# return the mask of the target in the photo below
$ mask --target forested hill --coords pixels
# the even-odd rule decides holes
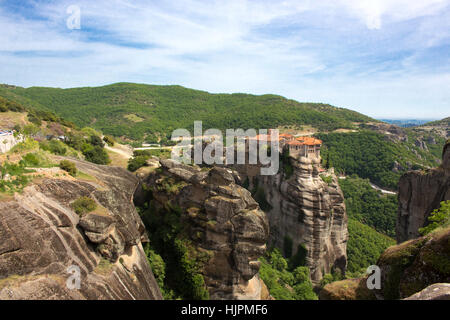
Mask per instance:
[[[120,136],[124,135],[134,139],[142,139],[144,135],[159,132],[168,134],[177,128],[191,129],[195,120],[203,120],[203,128],[216,128],[220,129],[233,128],[267,128],[291,125],[310,125],[322,131],[353,127],[353,122],[377,121],[357,112],[324,104],[314,103],[301,103],[275,95],[225,94],[213,94],[177,86],[162,86],[126,83],[118,83],[101,87],[90,87],[65,89],[38,87],[25,88],[6,85],[0,85],[0,95],[10,100],[39,109],[52,111],[81,127],[90,126],[109,134]]]

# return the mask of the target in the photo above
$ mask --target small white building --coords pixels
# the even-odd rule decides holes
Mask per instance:
[[[9,151],[15,145],[23,140],[21,136],[15,137],[13,131],[9,130],[0,130],[0,153],[4,153]]]

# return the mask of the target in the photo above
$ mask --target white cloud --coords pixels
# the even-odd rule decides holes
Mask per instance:
[[[4,2],[0,2],[0,61],[2,67],[0,82],[22,85],[43,85],[64,87],[94,85],[125,81],[182,85],[215,92],[229,92],[276,93],[300,100],[318,101],[353,107],[366,113],[391,112],[400,105],[405,111],[406,105],[417,105],[416,114],[423,112],[411,97],[433,101],[437,109],[448,106],[450,94],[440,92],[447,88],[444,81],[448,81],[448,67],[439,74],[432,74],[420,65],[426,51],[449,41],[449,15],[443,13],[450,0],[409,1],[405,0],[343,0],[301,1],[287,0],[282,3],[275,1],[246,1],[236,0],[222,1],[170,0],[157,2],[120,0],[112,1],[69,0],[44,4],[38,1],[33,12],[46,18],[37,20],[11,14],[1,7]],[[81,7],[81,31],[71,31],[66,29],[67,7],[75,3]],[[399,63],[377,57],[387,52],[394,56],[406,50],[411,52]],[[392,63],[396,66],[396,71],[390,70]],[[414,29],[404,24],[410,21]],[[406,28],[404,34],[398,31]]]

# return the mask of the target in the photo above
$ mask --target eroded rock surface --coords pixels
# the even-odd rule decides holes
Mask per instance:
[[[377,263],[381,270],[381,290],[376,290],[379,295],[385,299],[395,299],[408,297],[424,289],[432,284],[439,283],[450,283],[450,228],[438,230],[428,235],[415,239],[407,241],[395,246],[389,247],[380,257]]]
[[[448,141],[444,148],[442,163],[440,167],[425,171],[412,171],[407,173],[400,178],[398,200],[399,198],[399,205],[396,229],[396,235],[398,243],[419,237],[419,228],[424,227],[431,212],[440,207],[440,202],[450,199],[450,144]]]
[[[310,269],[312,282],[317,284],[325,273],[330,273],[333,267],[345,272],[347,262],[346,249],[348,236],[346,211],[343,194],[339,186],[336,176],[331,172],[321,174],[327,175],[327,183],[320,177],[320,158],[293,158],[289,157],[292,168],[292,174],[288,176],[284,167],[280,168],[279,174],[266,176],[260,175],[259,167],[248,165],[236,165],[232,167],[239,173],[239,180],[248,185],[247,189],[255,191],[255,199],[260,203],[267,203],[263,208],[268,217],[270,226],[270,244],[279,248],[283,251],[288,247],[292,248],[291,255],[304,254],[306,259],[306,264]]]
[[[450,284],[448,283],[438,283],[432,285],[417,293],[409,297],[404,299],[405,300],[450,300]]]
[[[36,182],[25,188],[22,194],[16,194],[13,200],[0,202],[0,299],[162,299],[161,294],[145,256],[142,245],[146,238],[144,226],[132,203],[133,194],[138,184],[137,178],[123,169],[96,165],[81,161],[71,159],[81,171],[90,178],[82,179],[65,178],[46,179]],[[71,203],[82,196],[90,197],[96,201],[98,207],[95,211],[81,217],[72,210]],[[72,274],[67,271],[80,269],[80,288],[76,289],[76,281],[70,281]]]
[[[260,209],[248,190],[237,185],[230,170],[216,167],[205,170],[177,163],[171,160],[160,160],[161,170],[153,172],[143,179],[145,183],[151,191],[155,208],[163,208],[169,204],[181,208],[181,222],[184,227],[185,236],[192,242],[196,251],[206,252],[209,257],[203,266],[202,273],[209,295],[210,299],[259,299],[267,297],[267,290],[258,275],[260,263],[257,259],[264,254],[269,233],[269,228],[266,216]]]

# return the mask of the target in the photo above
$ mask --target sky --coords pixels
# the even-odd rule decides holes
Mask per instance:
[[[118,0],[22,1],[0,0],[0,82],[27,87],[32,86],[72,87],[105,85],[117,82],[132,82],[152,84],[174,84],[215,93],[239,92],[257,94],[273,93],[303,102],[321,102],[351,109],[376,118],[404,119],[408,118],[437,119],[450,116],[450,0],[288,0],[284,1],[262,0],[203,0],[172,0],[164,1]]]

